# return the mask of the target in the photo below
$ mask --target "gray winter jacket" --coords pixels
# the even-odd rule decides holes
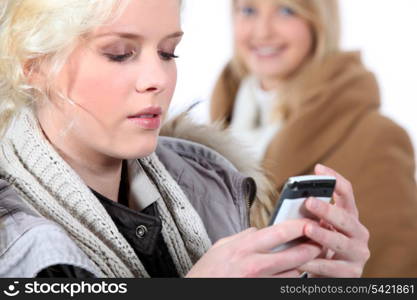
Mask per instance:
[[[224,237],[238,233],[248,227],[249,206],[256,196],[256,186],[254,180],[238,172],[235,166],[217,152],[201,144],[176,138],[161,137],[156,153],[163,164],[185,193],[195,209],[199,214],[205,226],[210,239],[214,242]],[[78,267],[86,270],[93,274],[98,274],[97,268],[69,237],[64,230],[54,223],[38,215],[22,201],[9,183],[0,180],[0,277],[35,277],[41,270],[54,265],[69,265]]]

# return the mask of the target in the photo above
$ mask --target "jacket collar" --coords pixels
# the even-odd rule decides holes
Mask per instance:
[[[378,110],[380,103],[379,92],[375,76],[364,68],[357,52],[329,58],[317,76],[321,81],[319,89],[307,89],[306,95],[296,109],[292,111],[290,117],[283,127],[273,140],[269,147],[264,160],[264,166],[273,176],[278,186],[282,186],[288,177],[306,173],[312,170],[315,164],[320,162],[341,145],[346,138],[363,116],[370,112]]]

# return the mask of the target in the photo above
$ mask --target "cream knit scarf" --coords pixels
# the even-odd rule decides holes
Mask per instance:
[[[280,100],[276,91],[265,91],[261,89],[259,80],[252,76],[249,76],[242,80],[236,98],[233,110],[233,117],[230,126],[230,130],[235,137],[241,141],[259,162],[262,161],[269,145],[273,138],[282,126],[282,121],[271,118],[272,113],[275,109],[276,102]]]
[[[0,145],[0,176],[13,185],[26,203],[41,215],[61,225],[69,235],[100,270],[102,277],[150,277],[132,248],[120,233],[100,202],[92,193],[82,180],[57,153],[44,137],[36,119],[31,111],[27,110],[22,113],[9,132],[7,137]],[[181,276],[185,276],[194,264],[209,248],[211,244],[201,219],[190,203],[181,189],[164,167],[155,154],[139,160],[141,164],[158,187],[163,200],[158,201],[158,207],[163,226],[162,233],[178,272]]]

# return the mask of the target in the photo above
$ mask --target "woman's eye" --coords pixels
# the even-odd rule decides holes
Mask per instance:
[[[118,54],[104,53],[105,56],[112,62],[124,62],[128,60],[133,57],[135,53],[134,51],[130,51],[130,52],[122,54]]]
[[[253,7],[249,6],[245,6],[240,8],[240,13],[245,16],[251,16],[256,14],[256,9]]]
[[[163,60],[167,61],[178,58],[178,56],[173,53],[161,51],[158,52],[159,54],[162,59]]]
[[[283,6],[282,6],[278,8],[278,12],[280,15],[287,16],[294,16],[296,14],[294,10],[289,7]]]

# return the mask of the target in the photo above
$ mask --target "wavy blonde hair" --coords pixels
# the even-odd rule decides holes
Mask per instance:
[[[115,18],[124,8],[128,1],[122,0],[2,0],[0,7],[0,135],[4,133],[13,118],[23,106],[29,106],[36,101],[45,96],[53,89],[53,79],[65,63],[67,59],[81,39],[96,28]],[[47,74],[42,74],[44,83],[41,88],[37,85],[31,83],[29,79],[32,72],[39,72],[46,63],[48,65]]]
[[[314,42],[312,52],[310,56],[290,79],[286,81],[286,84],[280,94],[280,98],[279,105],[277,102],[276,114],[284,118],[287,115],[291,105],[297,105],[298,100],[303,97],[299,95],[304,91],[307,86],[311,85],[309,81],[314,78],[314,74],[324,60],[329,57],[340,52],[340,35],[341,27],[339,11],[339,4],[338,0],[268,0],[290,8],[295,12],[297,16],[305,20],[311,27]],[[236,50],[231,62],[232,71],[239,81],[250,73]],[[233,0],[233,10],[235,12],[236,0]]]

